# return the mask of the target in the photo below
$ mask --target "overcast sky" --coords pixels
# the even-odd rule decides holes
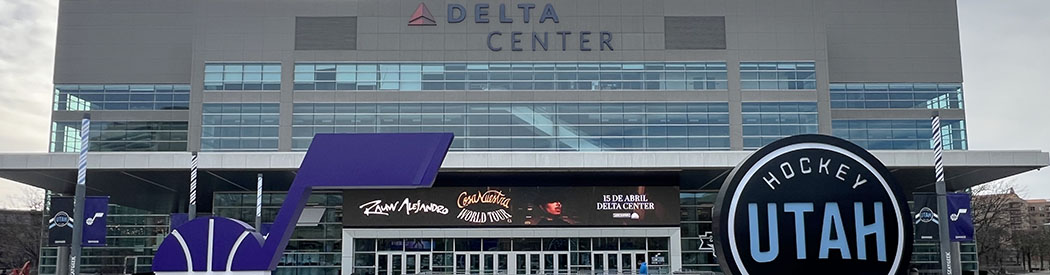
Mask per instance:
[[[1046,0],[1013,0],[1007,1],[959,0],[960,29],[962,42],[965,99],[970,150],[1015,150],[1020,149],[1050,151],[1050,106],[1050,85],[1042,86],[1050,76],[1050,2]],[[0,50],[0,130],[0,152],[46,152],[48,143],[54,47],[57,18],[57,0],[0,0],[0,37],[5,38]],[[1025,198],[1050,198],[1050,169],[1036,172],[1030,172],[1014,177],[1023,190]],[[19,184],[0,179],[0,208],[11,201],[10,196],[21,193]]]

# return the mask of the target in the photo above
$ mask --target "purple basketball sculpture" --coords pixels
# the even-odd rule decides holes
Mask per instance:
[[[275,269],[310,194],[313,189],[416,188],[430,188],[454,136],[446,133],[414,134],[317,134],[314,139],[279,211],[268,236],[264,237],[248,224],[232,219],[220,217],[201,217],[188,222],[176,228],[159,246],[152,265],[153,271],[159,274],[184,274],[204,272],[215,273],[236,272],[240,274],[268,274]]]

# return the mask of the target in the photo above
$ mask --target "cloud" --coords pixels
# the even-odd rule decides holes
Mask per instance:
[[[47,152],[52,91],[52,78],[57,20],[58,0],[5,0],[0,2],[0,37],[4,37],[5,43],[0,49],[0,108],[0,127],[5,133],[0,142],[0,152]]]
[[[964,76],[964,92],[967,116],[968,138],[971,150],[1017,150],[1021,149],[1050,151],[1050,127],[1045,126],[1050,119],[1050,109],[1045,106],[1050,100],[1050,90],[1045,80],[1050,74],[1050,56],[1046,49],[1050,42],[1050,18],[1044,12],[1050,9],[1050,1],[1040,0],[991,1],[973,0],[960,0],[959,5],[960,29]],[[1027,191],[1026,198],[1050,198],[1050,168],[1041,171],[1026,173],[1016,177],[1016,183]]]
[[[49,140],[50,106],[52,91],[52,77],[57,20],[58,0],[0,0],[0,37],[4,37],[4,46],[0,48],[0,119],[0,128],[4,131],[0,137],[0,152],[46,152]],[[0,204],[11,204],[20,196],[24,195],[22,189],[26,188],[37,189],[0,178]],[[0,205],[0,207],[17,207],[17,205]]]

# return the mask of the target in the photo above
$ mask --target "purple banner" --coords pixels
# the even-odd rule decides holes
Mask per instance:
[[[106,221],[108,214],[108,196],[92,196],[86,197],[85,206],[83,239],[82,246],[97,247],[106,246],[107,223]]]
[[[947,203],[949,211],[949,226],[950,240],[953,242],[969,242],[974,240],[974,229],[970,195],[965,193],[949,193],[947,196]]]

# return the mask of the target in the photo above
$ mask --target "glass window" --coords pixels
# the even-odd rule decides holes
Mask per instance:
[[[341,238],[342,226],[338,217],[342,202],[342,192],[324,191],[317,191],[310,196],[309,201],[312,205],[325,208],[325,216],[318,226],[295,228],[279,264],[278,273],[289,270],[302,269],[316,269],[306,272],[310,274],[337,274],[342,261],[342,247]],[[427,247],[431,239],[374,239],[363,238],[352,240],[353,258],[348,258],[356,268],[368,267],[377,265],[376,251],[431,251],[420,247]],[[248,221],[254,220],[255,210],[255,192],[216,192],[213,202],[213,213],[220,216]],[[285,193],[266,193],[263,197],[263,223],[272,223],[281,204],[284,200]],[[118,262],[123,264],[123,255]],[[151,240],[157,237],[150,235]],[[315,271],[321,268],[325,271]]]
[[[166,122],[162,121],[92,121],[89,131],[90,151],[185,151],[187,147],[187,122],[181,121]],[[49,151],[54,152],[78,152],[80,148],[80,142],[81,122],[56,121],[52,123],[51,139]]]
[[[588,63],[584,64],[562,63],[538,63],[518,62],[514,63],[423,63],[296,63],[294,77],[294,89],[298,91],[359,90],[423,91],[442,90],[620,90],[624,89],[639,90],[724,90],[728,88],[725,62],[696,62],[653,64],[631,63]],[[210,76],[206,71],[206,78],[218,85],[226,78],[220,69]],[[234,72],[229,78],[236,78],[241,72]],[[237,83],[246,82],[246,78],[237,78]]]
[[[205,63],[204,90],[208,91],[227,90],[248,90],[252,91],[269,90],[280,90],[281,74],[281,67],[279,63]],[[308,65],[297,66],[294,71],[306,70]]]
[[[149,84],[115,85],[68,84],[66,85],[55,85],[54,91],[53,110],[58,111],[122,110],[188,110],[190,89],[188,84]]]
[[[740,66],[741,82],[741,90],[816,90],[816,85],[815,62],[741,62]]]
[[[832,120],[833,135],[849,140],[869,150],[928,150],[933,148],[932,134],[930,130],[931,124],[930,120]],[[941,120],[942,145],[944,150],[967,150],[965,120]]]
[[[717,195],[715,192],[681,192],[680,197],[683,201],[681,209],[682,215],[682,225],[681,244],[683,269],[698,270],[714,270],[718,269],[718,263],[715,259],[713,241],[714,236],[712,228],[711,204]],[[667,238],[648,238],[648,247],[650,251],[667,249]]]
[[[888,108],[907,109],[964,109],[962,85],[958,83],[831,83],[830,86],[833,109],[884,109]]]
[[[743,102],[742,107],[742,116],[744,149],[757,149],[777,139],[793,135],[818,133],[817,108],[815,102]]]
[[[201,147],[201,151],[273,151],[277,149],[279,118],[279,103],[207,103],[203,105]],[[307,120],[333,121],[331,113],[326,116],[311,117]],[[315,109],[324,110],[323,105]],[[300,116],[295,119],[307,119]],[[300,132],[292,131],[296,134],[300,134]]]
[[[537,151],[618,151],[641,150],[729,150],[728,107],[726,103],[695,102],[689,103],[541,103],[525,102],[512,104],[496,103],[339,103],[335,104],[299,103],[293,106],[293,150],[306,150],[314,134],[336,132],[376,133],[408,131],[451,132],[457,134],[452,149],[458,151],[503,151],[514,150]],[[206,120],[222,120],[205,116]]]
[[[540,251],[542,246],[540,238],[519,238],[517,239],[513,239],[513,250],[518,251]]]

